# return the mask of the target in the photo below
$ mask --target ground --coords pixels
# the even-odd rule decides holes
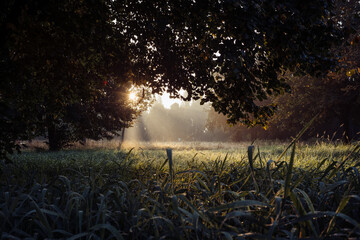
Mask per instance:
[[[2,238],[85,238],[146,239],[150,238],[183,239],[225,239],[294,238],[332,238],[336,239],[359,238],[360,186],[358,143],[350,144],[315,142],[294,144],[279,158],[289,143],[255,141],[253,155],[248,153],[250,143],[137,143],[105,142],[90,142],[86,145],[58,152],[39,152],[27,150],[21,154],[12,156],[13,164],[2,165],[0,202]],[[170,156],[164,149],[172,149]]]

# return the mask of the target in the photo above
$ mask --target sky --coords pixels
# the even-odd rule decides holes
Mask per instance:
[[[181,105],[185,102],[178,98],[170,98],[170,94],[165,91],[165,92],[162,93],[162,95],[158,94],[155,94],[155,98],[157,103],[161,103],[166,109],[170,109],[171,107],[174,103],[179,103],[177,104]],[[129,99],[133,102],[134,102],[138,101],[139,97],[140,96],[142,92],[142,88],[138,88],[134,86],[130,88],[129,93]],[[186,91],[182,90],[180,90],[179,93],[180,95],[185,96],[187,95]]]
[[[175,103],[178,103],[180,106],[183,102],[183,101],[179,99],[174,99],[170,98],[170,94],[168,93],[163,93],[163,95],[158,95],[156,96],[156,100],[157,102],[161,102],[165,108],[170,109],[171,105]]]

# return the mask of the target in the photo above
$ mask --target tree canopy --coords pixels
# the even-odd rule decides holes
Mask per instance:
[[[188,93],[186,99],[200,99],[204,102],[211,102],[215,110],[226,115],[231,124],[240,121],[249,124],[264,124],[273,113],[274,106],[263,104],[269,95],[282,92],[288,88],[281,74],[289,69],[294,72],[320,74],[335,66],[328,49],[340,39],[340,28],[333,18],[332,1],[275,1],[271,0],[247,1],[193,1],[179,0],[177,1],[153,1],[150,7],[146,2],[131,1],[114,3],[114,9],[119,14],[117,17],[119,29],[126,29],[126,33],[132,41],[130,53],[134,54],[136,70],[133,77],[138,81],[144,81],[156,92],[166,89],[177,96],[176,91],[183,87]]]
[[[36,136],[45,135],[49,140],[49,147],[53,150],[60,149],[70,141],[77,141],[86,137],[99,139],[126,127],[135,116],[135,110],[127,102],[127,91],[132,85],[123,79],[129,67],[127,54],[123,48],[125,39],[117,37],[118,34],[111,21],[111,10],[105,1],[67,1],[3,1],[1,9],[1,92],[0,99],[2,108],[1,121],[5,133],[9,132],[13,133],[13,140],[22,138],[26,139]],[[7,127],[16,125],[23,126],[17,130]]]
[[[343,29],[334,21],[332,0],[299,1],[263,0],[248,1],[173,0],[138,1],[106,0],[81,1],[71,0],[59,1],[19,0],[1,1],[0,33],[1,37],[0,63],[1,81],[0,89],[1,125],[6,134],[1,140],[11,149],[15,140],[22,138],[27,139],[40,134],[45,134],[53,144],[53,149],[61,148],[64,143],[59,142],[63,137],[53,139],[52,135],[69,134],[74,141],[84,137],[98,139],[129,125],[138,108],[131,107],[126,98],[127,91],[133,84],[148,87],[154,93],[168,92],[177,97],[181,88],[187,91],[186,100],[201,99],[202,103],[211,102],[216,111],[227,115],[229,122],[242,121],[247,124],[266,124],[267,118],[273,114],[274,106],[263,103],[270,95],[282,92],[289,88],[281,76],[288,69],[294,72],[315,74],[325,72],[335,64],[328,49],[341,39]]]
[[[344,28],[351,29],[351,34],[343,41],[341,45],[328,49],[338,60],[338,68],[334,71],[328,71],[326,75],[318,76],[298,76],[288,71],[284,76],[291,89],[289,93],[277,96],[273,96],[269,99],[271,103],[277,105],[277,111],[274,117],[270,120],[268,128],[266,131],[260,128],[247,129],[246,127],[238,125],[231,127],[226,125],[225,117],[211,111],[208,116],[208,127],[214,131],[221,128],[225,131],[232,140],[254,140],[255,138],[286,139],[297,134],[302,128],[307,123],[316,115],[318,116],[310,129],[304,136],[308,138],[317,136],[326,137],[330,139],[341,139],[346,142],[355,139],[359,139],[359,135],[360,125],[359,126],[360,115],[358,109],[360,109],[360,69],[359,54],[360,46],[359,41],[360,37],[360,5],[358,1],[351,0],[349,1],[338,1],[336,2],[334,19]]]

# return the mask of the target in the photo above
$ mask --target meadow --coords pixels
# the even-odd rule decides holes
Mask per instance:
[[[1,164],[0,201],[0,227],[2,231],[1,239],[225,239],[360,239],[360,162],[359,143],[346,144],[326,142],[300,143],[294,141],[290,144],[277,142],[233,143],[126,143],[121,146],[118,142],[89,142],[85,145],[57,152],[27,150],[11,156],[12,164]]]

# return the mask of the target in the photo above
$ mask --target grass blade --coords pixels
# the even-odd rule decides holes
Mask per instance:
[[[318,114],[314,116],[303,128],[291,142],[281,154],[278,158],[277,161],[278,162],[285,154],[288,150],[296,141],[300,139],[300,138],[307,130],[312,124],[318,116],[320,114]]]
[[[247,207],[268,207],[269,205],[265,203],[254,200],[240,200],[242,201],[238,201],[221,205],[216,207],[211,208],[207,211],[212,212],[214,212],[226,210],[238,208]]]
[[[294,141],[292,151],[289,163],[287,169],[286,177],[285,182],[284,191],[284,195],[283,199],[284,199],[289,195],[290,191],[290,183],[292,178],[292,174],[294,162],[295,156],[295,149],[296,145]]]

